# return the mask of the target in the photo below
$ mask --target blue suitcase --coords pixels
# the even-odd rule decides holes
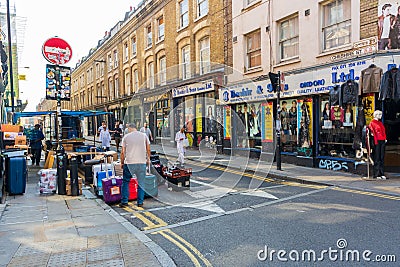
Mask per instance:
[[[25,194],[27,176],[28,174],[26,162],[26,157],[12,157],[10,158],[6,158],[6,189],[9,194]]]
[[[112,170],[108,170],[108,177],[106,171],[101,171],[97,172],[97,177],[96,194],[99,196],[103,196],[103,190],[102,183],[102,179],[108,178],[113,176],[113,172]]]
[[[146,174],[146,176],[144,182],[144,186],[143,190],[145,191],[145,197],[154,197],[158,196],[158,181],[156,176],[152,174]]]

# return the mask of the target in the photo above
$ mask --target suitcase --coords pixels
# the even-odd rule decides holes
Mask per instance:
[[[158,196],[158,181],[156,176],[152,174],[147,173],[144,180],[144,187],[143,189],[145,193],[145,197],[154,197]]]
[[[128,199],[129,201],[136,200],[137,198],[138,183],[136,178],[131,178],[131,180],[129,184],[129,195]]]
[[[97,181],[95,185],[96,185],[95,191],[98,196],[102,196],[103,194],[103,187],[102,180],[106,178],[113,177],[114,175],[113,171],[112,170],[108,170],[108,176],[106,171],[101,171],[97,172],[96,178],[96,182]]]
[[[27,169],[26,158],[24,157],[12,157],[10,158],[6,158],[5,161],[6,167],[5,165],[6,175],[6,189],[9,194],[24,194],[26,189],[26,182],[28,173]]]
[[[114,176],[113,177],[107,178],[102,179],[103,197],[103,199],[107,204],[119,202],[121,199],[121,191],[122,181],[123,183],[122,177]]]

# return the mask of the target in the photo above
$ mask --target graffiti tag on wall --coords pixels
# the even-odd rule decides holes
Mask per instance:
[[[340,162],[336,160],[324,159],[320,159],[319,164],[319,168],[324,169],[338,171],[345,169],[343,170],[348,170],[347,162]]]

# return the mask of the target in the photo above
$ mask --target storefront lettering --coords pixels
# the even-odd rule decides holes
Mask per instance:
[[[271,84],[268,84],[267,87],[267,91],[268,93],[272,93],[274,90]],[[284,87],[284,91],[288,91],[289,89],[289,88],[288,84],[285,84]]]
[[[332,83],[334,84],[338,83],[342,83],[349,80],[359,80],[359,77],[357,77],[356,78],[354,69],[350,69],[348,73],[342,72],[338,75],[338,73],[336,72],[332,72]]]
[[[318,80],[305,82],[300,83],[300,88],[305,88],[315,86],[321,86],[325,85],[325,79],[320,79],[322,80]]]
[[[247,88],[246,89],[242,88],[242,90],[238,92],[233,90],[231,90],[231,98],[241,97],[245,97],[253,95],[252,94],[252,90],[251,90]]]
[[[206,91],[213,91],[214,89],[214,85],[213,81],[209,81],[201,83],[197,83],[190,85],[173,89],[173,91],[172,89],[173,97],[177,97],[181,96],[190,95],[203,92]]]
[[[321,159],[319,162],[319,167],[320,169],[324,169],[338,171],[343,169],[348,170],[347,162],[340,162],[335,160],[325,159]]]

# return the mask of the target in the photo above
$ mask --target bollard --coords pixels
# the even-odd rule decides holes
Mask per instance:
[[[77,196],[79,195],[79,191],[78,172],[78,160],[76,156],[74,156],[71,158],[70,165],[70,176],[71,195],[73,196]]]
[[[66,157],[64,149],[62,145],[60,145],[57,149],[57,182],[58,194],[61,195],[66,195],[66,178],[67,174],[66,169]]]

